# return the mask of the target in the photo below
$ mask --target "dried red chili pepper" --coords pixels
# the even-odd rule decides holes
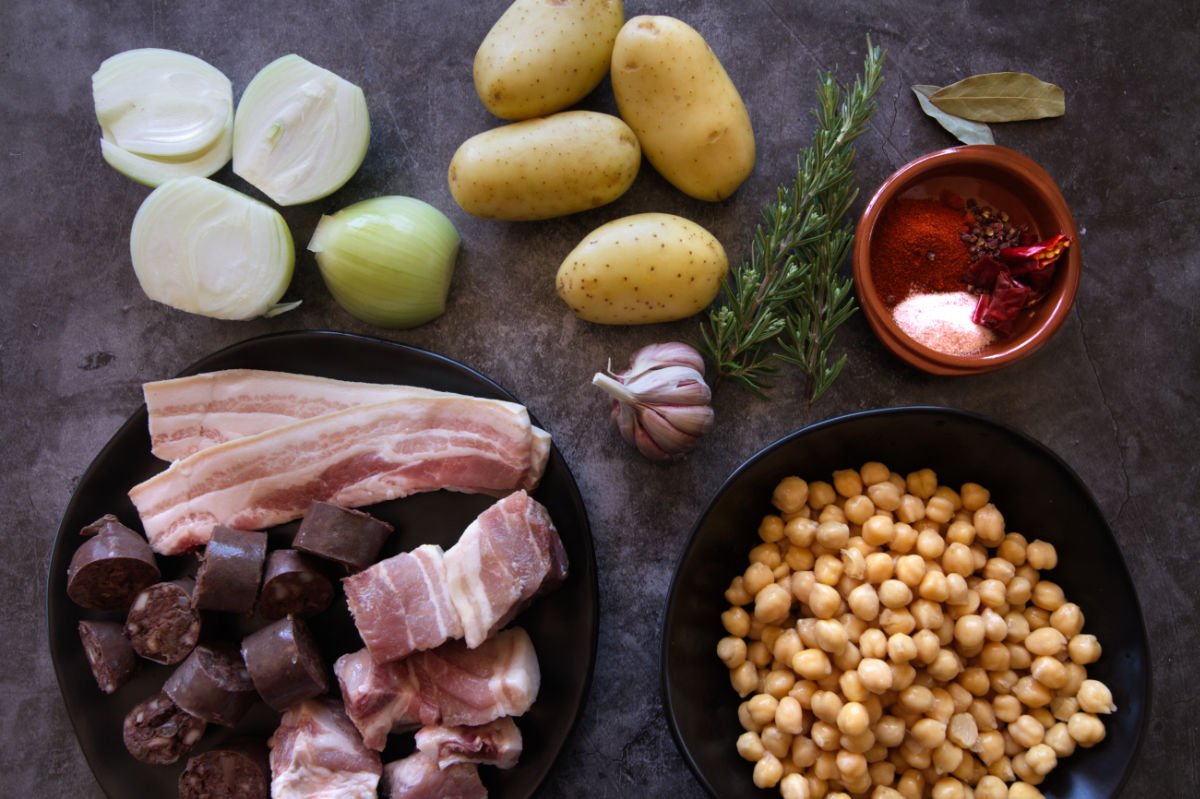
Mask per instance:
[[[1061,255],[1071,244],[1071,236],[1061,234],[1044,241],[1025,246],[1011,247],[1000,250],[999,255],[1003,260],[1015,262],[1025,260],[1032,260],[1042,267],[1047,266],[1057,260]]]
[[[1003,335],[1011,334],[1018,315],[1025,306],[1032,292],[1030,288],[1020,283],[1007,272],[1002,270],[997,277],[995,285],[991,293],[980,297],[972,316],[974,322],[989,328]]]

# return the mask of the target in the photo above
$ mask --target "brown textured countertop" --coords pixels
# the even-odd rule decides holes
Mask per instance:
[[[729,471],[765,444],[811,421],[861,409],[906,404],[941,404],[982,412],[1025,430],[1062,456],[1093,490],[1121,545],[1142,600],[1153,654],[1152,717],[1125,797],[1185,796],[1198,785],[1192,660],[1197,649],[1194,510],[1198,472],[1196,297],[1200,294],[1195,157],[1200,101],[1193,85],[1200,14],[1190,3],[801,3],[779,0],[626,3],[626,14],[665,13],[681,17],[704,34],[745,96],[760,146],[756,170],[732,199],[714,205],[686,199],[645,166],[631,191],[611,207],[541,224],[500,224],[470,218],[456,207],[446,187],[446,165],[461,140],[497,123],[476,100],[470,79],[474,50],[506,2],[378,2],[111,2],[10,0],[0,26],[0,123],[5,181],[0,206],[6,248],[0,294],[0,436],[7,452],[0,501],[0,591],[5,605],[0,630],[0,794],[101,797],[73,736],[51,668],[44,622],[46,567],[60,515],[86,465],[139,403],[141,382],[171,375],[206,354],[257,334],[297,329],[332,329],[375,334],[442,353],[484,372],[522,399],[553,434],[581,488],[595,537],[602,607],[596,674],[585,714],[541,793],[546,796],[701,796],[667,732],[658,691],[659,624],[674,565],[701,510]],[[954,141],[920,111],[908,87],[1004,69],[1028,71],[1065,87],[1068,112],[1063,119],[995,126],[997,141],[1035,158],[1058,180],[1080,227],[1085,269],[1075,311],[1059,335],[1032,359],[997,374],[961,379],[930,378],[899,363],[878,344],[860,314],[846,325],[837,346],[851,355],[845,374],[811,412],[789,372],[765,400],[724,385],[716,396],[717,429],[690,458],[667,467],[642,461],[613,433],[590,374],[650,342],[697,335],[695,320],[653,327],[605,328],[574,319],[554,294],[553,274],[563,256],[592,228],[621,214],[658,209],[686,215],[712,230],[736,260],[745,254],[760,207],[791,174],[795,152],[809,140],[816,72],[832,67],[845,79],[860,67],[867,33],[888,51],[885,84],[870,132],[860,140],[857,185],[868,195],[896,166]],[[304,300],[299,310],[275,319],[234,324],[187,315],[147,301],[138,289],[127,252],[130,222],[147,190],[111,170],[100,158],[89,78],[105,56],[145,45],[178,49],[203,57],[227,73],[239,93],[260,66],[295,51],[363,86],[374,124],[369,152],[360,172],[332,198],[284,210],[298,246],[296,277],[286,297]],[[388,192],[416,196],[446,211],[463,236],[447,314],[416,331],[385,332],[361,324],[336,307],[304,249],[319,215]],[[584,107],[614,110],[606,82]],[[226,168],[219,179],[246,189]]]

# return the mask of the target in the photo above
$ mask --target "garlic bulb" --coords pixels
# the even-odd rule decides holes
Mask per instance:
[[[629,369],[621,373],[596,373],[592,382],[612,397],[612,417],[623,438],[645,456],[655,460],[666,460],[679,457],[696,446],[700,437],[711,429],[715,417],[710,405],[711,391],[704,379],[704,360],[695,349],[683,342],[648,345],[634,354]]]

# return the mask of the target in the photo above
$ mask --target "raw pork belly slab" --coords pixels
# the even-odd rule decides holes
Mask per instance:
[[[433,650],[415,653],[403,660],[377,664],[366,649],[340,657],[334,667],[349,716],[368,747],[382,752],[389,733],[426,725],[481,726],[503,716],[519,716],[526,712],[537,696],[540,685],[540,672],[534,647],[527,633],[519,627],[502,631],[476,649],[469,649],[461,642],[453,642]]]
[[[492,505],[471,523],[454,546],[445,554],[445,567],[449,582],[451,599],[459,615],[468,647],[476,647],[515,617],[535,596],[560,584],[567,575],[567,557],[559,536],[546,509],[522,491],[513,494]]]
[[[528,483],[532,447],[531,428],[527,412],[509,404],[479,404],[463,397],[407,398],[348,408],[201,450],[129,491],[153,550],[166,555],[178,554],[204,544],[216,524],[247,530],[263,529],[301,517],[313,501],[326,501],[346,507],[358,507],[422,492],[444,489],[463,492],[503,495]]]
[[[345,381],[268,370],[234,369],[146,383],[143,388],[148,415],[153,455],[166,460],[178,460],[208,447],[302,420],[355,406],[411,397],[455,397],[520,409],[515,403],[472,397],[418,387]],[[549,458],[550,434],[532,427],[533,441],[529,489],[534,488]]]
[[[440,768],[437,761],[422,752],[417,752],[408,757],[387,764],[384,769],[382,796],[386,799],[485,799],[488,794],[479,777],[476,766],[469,764],[458,764]]]
[[[399,659],[415,651],[435,648],[448,640],[462,637],[463,632],[457,611],[451,601],[441,547],[427,543],[412,551],[391,557],[343,580],[347,602],[357,628],[372,657],[380,662]]]
[[[291,706],[283,715],[278,728],[269,740],[272,799],[375,799],[382,768],[380,756],[364,747],[357,731],[347,718],[340,703],[331,699],[305,699]]]
[[[473,763],[479,765],[491,765],[503,769],[513,768],[518,761],[522,751],[522,736],[514,721],[509,717],[503,717],[485,725],[472,727],[462,726],[451,727],[429,726],[421,728],[415,735],[417,749],[434,759],[441,769],[456,763]]]

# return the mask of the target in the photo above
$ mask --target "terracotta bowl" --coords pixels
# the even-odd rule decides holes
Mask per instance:
[[[1082,264],[1078,233],[1069,208],[1053,178],[1035,162],[1014,150],[992,145],[970,145],[934,152],[912,161],[891,175],[874,194],[859,219],[853,254],[853,271],[859,303],[872,329],[887,348],[912,366],[935,375],[977,374],[1001,368],[1033,354],[1059,330],[1070,313],[1079,282]],[[1008,213],[1015,224],[1026,224],[1039,241],[1061,233],[1072,236],[1071,246],[1058,262],[1050,290],[1039,302],[1023,310],[1012,333],[999,338],[976,355],[962,356],[942,353],[915,341],[902,331],[874,285],[871,267],[872,237],[878,221],[893,200],[937,198],[947,191]]]

